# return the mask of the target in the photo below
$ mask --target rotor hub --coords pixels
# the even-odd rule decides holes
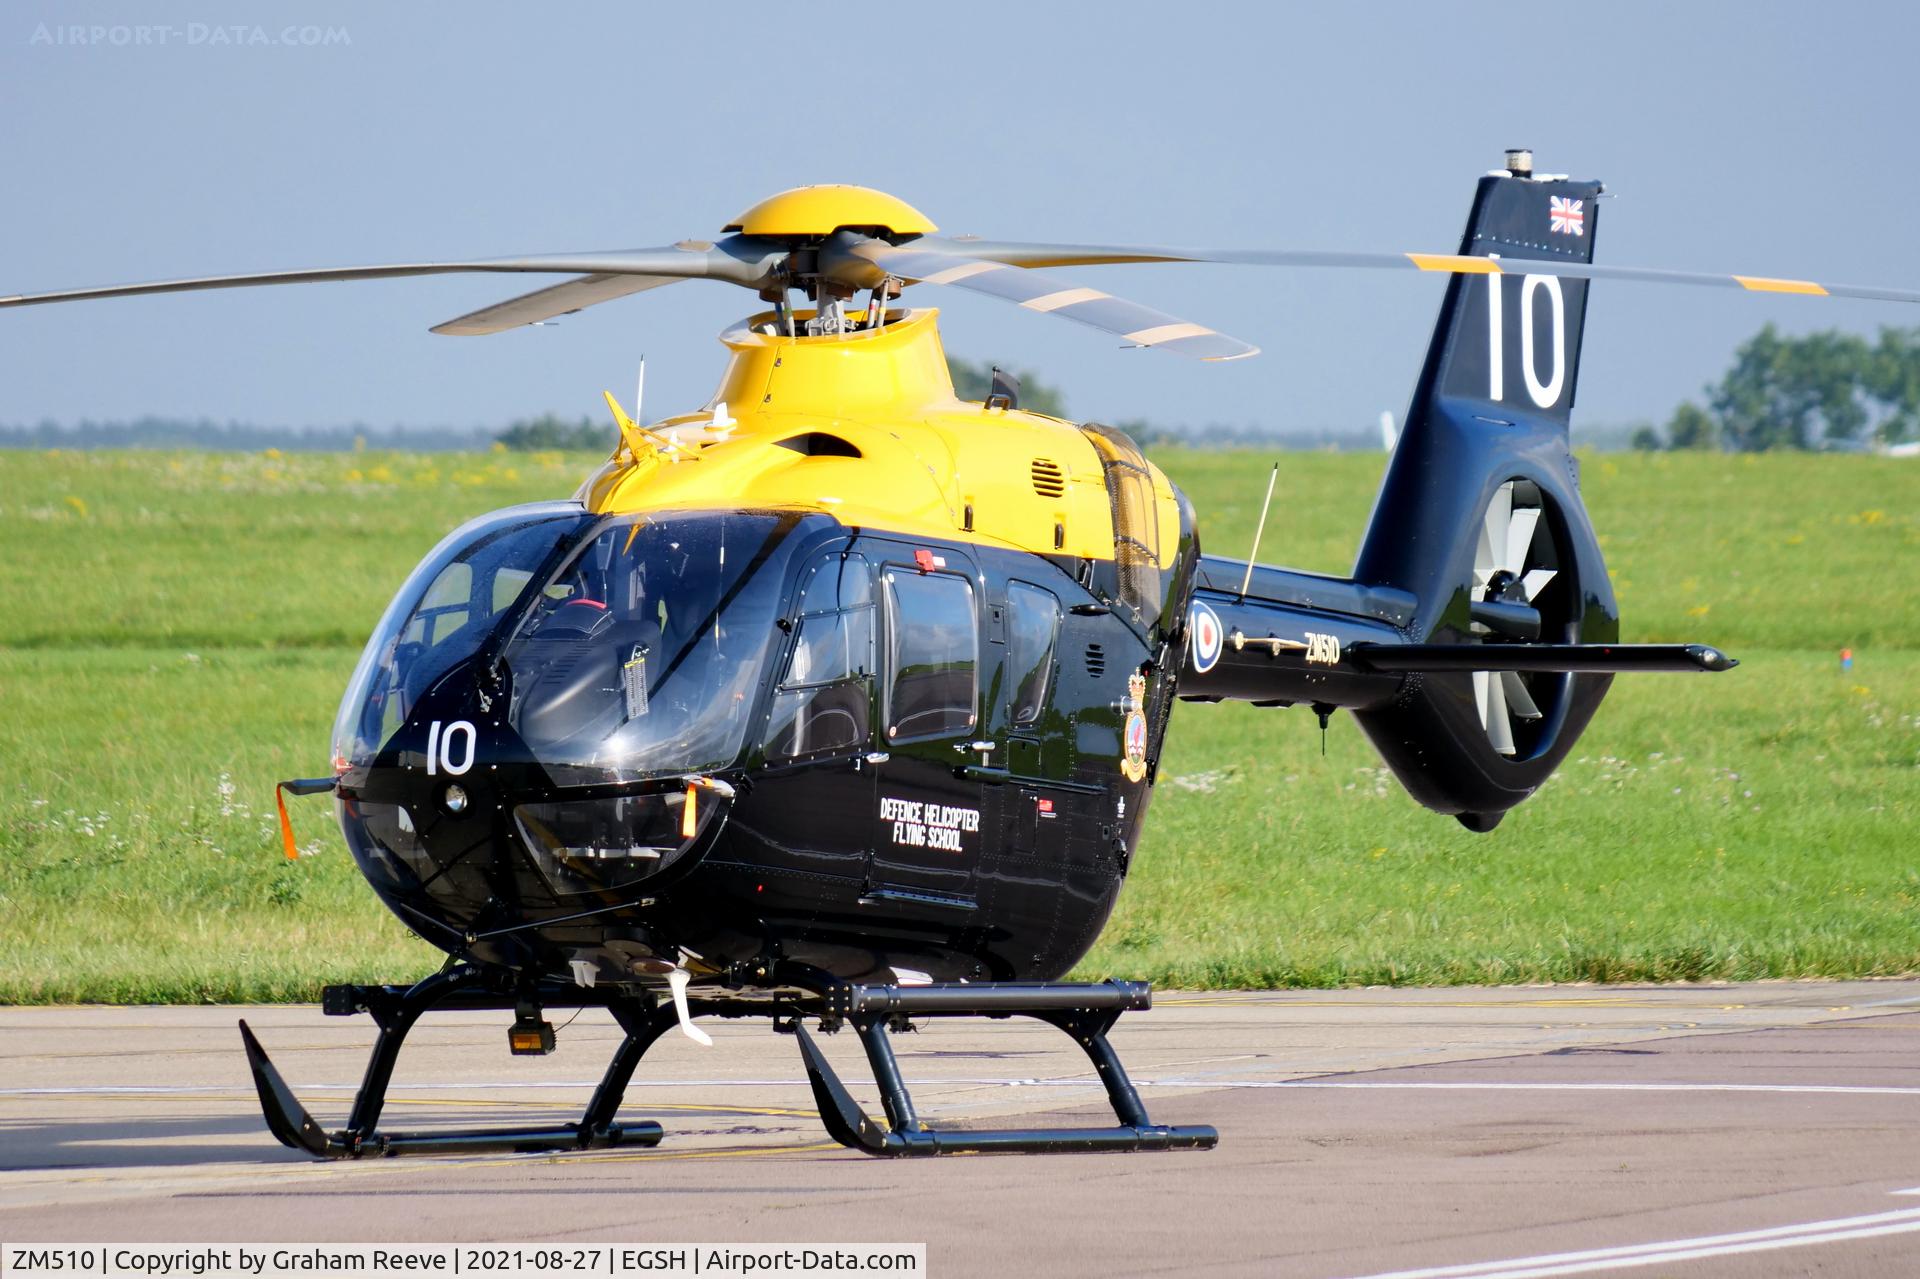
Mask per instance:
[[[821,240],[844,228],[878,235],[895,242],[934,232],[938,228],[924,214],[896,197],[868,187],[849,185],[816,185],[790,189],[764,199],[734,218],[723,230],[747,235],[802,240]]]

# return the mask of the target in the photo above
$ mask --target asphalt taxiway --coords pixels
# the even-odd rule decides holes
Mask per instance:
[[[1920,981],[1635,988],[1574,987],[1158,995],[1153,1011],[1126,1015],[1113,1036],[1157,1123],[1214,1123],[1223,1136],[1214,1152],[879,1161],[833,1147],[815,1117],[793,1040],[752,1024],[715,1025],[712,1049],[671,1035],[644,1062],[622,1115],[658,1118],[668,1133],[655,1150],[320,1163],[277,1146],[262,1125],[233,1022],[244,1014],[323,1125],[343,1119],[372,1034],[367,1019],[323,1018],[316,1007],[0,1009],[0,1241],[926,1241],[930,1274],[1400,1276],[1445,1279],[1622,1272],[1695,1276],[1920,1274]],[[537,1123],[575,1118],[619,1034],[605,1014],[589,1010],[562,1031],[557,1054],[529,1060],[505,1054],[505,1014],[430,1015],[408,1043],[387,1114],[390,1125]],[[1085,1059],[1059,1032],[1017,1021],[939,1024],[897,1043],[923,1117],[935,1124],[1111,1122]],[[845,1034],[824,1042],[872,1114],[880,1110]]]

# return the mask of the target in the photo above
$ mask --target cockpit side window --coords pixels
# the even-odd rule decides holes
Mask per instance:
[[[830,755],[864,747],[869,740],[874,662],[875,611],[871,567],[861,555],[833,551],[804,571],[796,608],[790,619],[794,633],[770,715],[767,754],[770,759],[785,760]]]
[[[973,588],[967,578],[947,573],[924,573],[902,567],[887,569],[884,579],[888,616],[888,659],[887,736],[890,741],[956,735],[969,731],[976,721],[978,635]]]
[[[1057,598],[1049,591],[1020,582],[1008,583],[1007,676],[1011,688],[1010,719],[1015,727],[1036,723],[1046,703],[1061,612]]]
[[[447,566],[434,581],[422,599],[407,633],[406,638],[431,645],[440,642],[467,623],[470,617],[470,599],[474,567],[468,562],[455,562]]]

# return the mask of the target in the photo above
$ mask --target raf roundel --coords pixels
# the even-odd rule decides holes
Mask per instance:
[[[1204,674],[1212,669],[1220,657],[1223,645],[1223,628],[1217,615],[1209,605],[1196,600],[1190,608],[1188,622],[1190,659],[1196,673]]]

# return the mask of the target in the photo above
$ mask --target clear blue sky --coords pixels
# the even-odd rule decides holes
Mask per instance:
[[[1900,4],[1009,4],[841,6],[813,3],[486,5],[294,4],[66,5],[28,0],[0,13],[0,293],[241,270],[653,245],[713,234],[743,206],[788,185],[841,180],[883,187],[919,206],[947,231],[1015,238],[1449,250],[1475,180],[1510,145],[1532,145],[1541,169],[1604,178],[1602,261],[1920,286],[1911,88],[1920,17]],[[714,333],[754,303],[738,289],[694,283],[610,304],[548,327],[483,338],[432,337],[426,327],[540,281],[462,277],[171,296],[0,311],[0,423],[164,415],[286,423],[499,423],[536,412],[598,413],[601,387],[630,388],[634,356],[649,356],[649,417],[705,400],[721,363]],[[1077,327],[935,288],[951,351],[1043,370],[1081,416],[1366,430],[1381,409],[1403,409],[1440,290],[1426,277],[1161,267],[1087,268],[1074,275],[1261,344],[1260,358],[1214,367],[1129,349]],[[1605,285],[1594,288],[1576,424],[1659,418],[1723,370],[1736,344],[1768,319],[1794,330],[1920,323],[1914,308]],[[221,24],[331,26],[349,41],[312,47],[215,42]],[[167,44],[71,43],[64,26],[166,23]]]

